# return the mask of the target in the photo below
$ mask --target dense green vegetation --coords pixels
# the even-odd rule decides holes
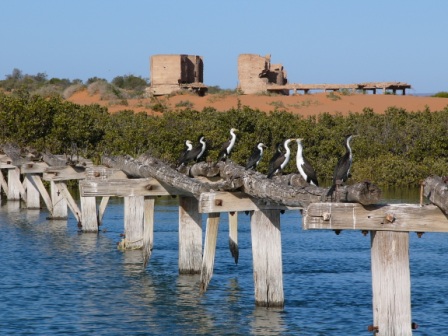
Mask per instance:
[[[254,145],[262,140],[269,148],[259,167],[260,171],[266,172],[268,162],[276,143],[288,137],[303,137],[306,157],[313,163],[321,181],[331,179],[333,169],[339,156],[344,152],[343,139],[348,133],[359,134],[352,142],[354,156],[353,181],[369,180],[381,185],[417,185],[423,179],[431,174],[448,175],[448,107],[441,111],[430,111],[408,112],[402,109],[391,107],[383,114],[377,114],[369,109],[347,116],[324,114],[314,117],[306,118],[277,110],[268,114],[244,106],[224,112],[219,112],[211,108],[200,111],[191,110],[167,111],[160,118],[127,110],[109,115],[107,108],[96,105],[82,106],[65,101],[60,96],[46,97],[29,94],[26,90],[15,89],[11,94],[0,93],[0,142],[15,142],[22,147],[30,146],[40,151],[48,150],[56,154],[67,153],[74,143],[82,155],[98,162],[102,154],[126,154],[137,156],[147,151],[168,162],[174,162],[184,147],[185,139],[196,140],[200,134],[204,134],[212,148],[208,152],[209,160],[215,160],[220,144],[229,138],[229,129],[234,126],[240,130],[233,158],[237,163],[244,164]],[[296,171],[294,158],[288,166],[288,172]],[[292,149],[294,157],[296,145],[292,144]]]

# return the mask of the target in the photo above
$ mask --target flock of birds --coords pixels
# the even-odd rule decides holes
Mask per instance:
[[[318,186],[318,181],[316,173],[309,161],[304,157],[303,152],[302,138],[289,138],[276,145],[276,151],[270,160],[268,169],[267,178],[271,178],[277,174],[281,173],[290,161],[291,153],[289,146],[292,141],[296,141],[298,147],[296,158],[296,164],[300,174],[306,182],[314,186]],[[337,183],[344,182],[348,179],[352,163],[352,150],[350,146],[350,142],[355,135],[348,135],[345,139],[344,143],[346,150],[345,154],[340,158],[334,170],[332,186],[329,189],[327,196],[331,196],[335,190]],[[205,137],[201,135],[198,140],[198,144],[194,147],[190,140],[185,140],[186,149],[181,155],[177,162],[179,168],[193,161],[198,162],[205,153],[207,146]],[[223,161],[229,158],[236,141],[238,129],[232,128],[230,131],[230,139],[222,144],[216,163]],[[264,153],[264,149],[268,147],[264,143],[260,142],[254,148],[251,155],[248,159],[245,169],[251,169],[255,170],[262,158]],[[282,146],[285,151],[283,153]]]

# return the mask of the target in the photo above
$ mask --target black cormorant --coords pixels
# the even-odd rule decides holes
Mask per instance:
[[[348,135],[345,139],[345,144],[346,152],[339,160],[334,170],[333,179],[333,183],[328,192],[326,196],[332,196],[333,192],[335,191],[337,182],[340,181],[345,182],[348,178],[350,173],[350,169],[352,164],[352,151],[350,146],[350,142],[354,136],[358,135]]]
[[[192,147],[192,143],[190,140],[186,140],[185,143],[186,147],[187,147],[182,153],[177,161],[177,166],[180,166],[186,164],[184,163],[186,155],[192,150],[193,146]]]
[[[278,142],[276,145],[276,150],[269,162],[268,169],[268,171],[271,171],[273,168],[274,163],[277,159],[282,153],[283,142]]]
[[[285,153],[281,153],[272,163],[272,165],[269,170],[267,176],[267,178],[272,178],[274,174],[283,170],[286,165],[288,164],[290,157],[290,153],[289,144],[293,139],[292,140],[291,138],[284,141],[284,147],[286,151]],[[277,153],[273,154],[276,155]],[[271,161],[273,160],[272,158]]]
[[[186,165],[191,161],[196,161],[197,163],[204,153],[206,149],[206,144],[205,137],[201,135],[198,140],[199,144],[187,152],[186,153],[181,164]]]
[[[267,146],[260,142],[255,147],[246,165],[246,170],[251,169],[255,169],[256,167],[259,163],[263,155],[263,148],[267,148],[265,147]]]

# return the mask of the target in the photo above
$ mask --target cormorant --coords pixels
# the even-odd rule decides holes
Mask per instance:
[[[268,171],[271,171],[273,168],[274,163],[277,159],[282,153],[282,147],[283,143],[282,142],[278,142],[276,145],[276,151],[273,155],[269,162],[268,169]]]
[[[206,149],[206,144],[205,137],[201,135],[198,140],[199,144],[185,153],[180,164],[185,165],[186,165],[191,161],[196,161],[196,162],[201,158],[204,153]]]
[[[223,144],[219,153],[217,161],[218,162],[222,160],[224,160],[230,157],[231,152],[235,144],[236,138],[236,136],[235,132],[238,132],[238,129],[232,127],[230,131],[231,137],[228,141]]]
[[[193,148],[192,143],[190,140],[186,140],[185,143],[186,147],[187,147],[182,153],[177,161],[177,166],[179,166],[184,165],[184,161],[186,156],[192,149]]]
[[[284,168],[288,163],[290,158],[290,154],[289,143],[295,139],[290,138],[290,139],[285,140],[283,145],[286,151],[286,152],[279,155],[276,160],[272,162],[272,165],[269,170],[267,176],[267,178],[272,178],[274,174],[278,172],[283,170]],[[277,153],[273,154],[276,155]],[[271,161],[273,160],[272,158]]]
[[[303,149],[302,142],[300,142],[304,139],[298,138],[296,140],[298,146],[296,160],[297,167],[301,175],[306,182],[312,184],[316,186],[318,186],[318,182],[316,174],[313,168],[309,162],[303,155]]]
[[[352,151],[350,146],[350,142],[354,136],[358,135],[349,135],[345,137],[345,143],[346,153],[339,159],[337,164],[334,170],[333,179],[333,183],[328,192],[326,196],[331,196],[335,190],[337,181],[345,182],[348,178],[350,173],[350,169],[352,164]]]
[[[247,163],[245,168],[246,170],[251,169],[255,169],[256,167],[259,163],[263,155],[263,148],[267,148],[265,147],[267,146],[260,142],[255,147]]]

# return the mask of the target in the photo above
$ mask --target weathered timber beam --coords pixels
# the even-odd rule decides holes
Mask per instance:
[[[27,162],[23,164],[22,164],[20,168],[21,170],[21,174],[31,174],[44,173],[48,166],[49,165],[44,162]]]
[[[217,190],[221,189],[230,190],[236,189],[241,186],[236,183],[238,181],[226,181],[218,183],[209,183],[203,182],[190,178],[183,174],[182,174],[161,161],[149,156],[142,156],[139,161],[127,156],[117,156],[113,157],[107,156],[103,156],[102,161],[103,164],[109,167],[121,169],[123,171],[129,176],[136,177],[152,177],[158,180],[165,188],[173,187],[181,190],[186,194],[192,195],[198,198],[202,192],[207,192],[213,190]]]
[[[76,157],[76,161],[72,160],[72,158],[66,155],[56,155],[49,153],[44,153],[46,154],[42,154],[42,160],[48,164],[50,166],[57,167],[61,167],[69,165],[69,166],[78,167],[90,167],[93,165],[92,161],[78,156]]]
[[[49,181],[59,181],[74,180],[78,180],[85,179],[86,175],[85,173],[86,167],[68,166],[51,166],[45,170],[43,177],[44,180]]]
[[[127,175],[137,177],[155,177],[159,182],[185,191],[199,198],[201,193],[213,191],[233,191],[240,190],[252,197],[265,200],[267,202],[292,207],[303,207],[314,202],[319,202],[326,199],[327,188],[320,188],[306,184],[302,186],[298,180],[300,175],[296,174],[276,177],[268,180],[265,175],[255,171],[247,170],[243,167],[231,162],[220,162],[214,166],[207,163],[197,164],[202,167],[197,169],[193,167],[188,171],[189,175],[194,171],[206,171],[207,177],[219,173],[222,182],[205,182],[201,179],[188,177],[155,158],[146,155],[136,160],[128,156],[103,157],[103,165],[123,170]],[[338,188],[339,200],[345,202],[358,202],[364,204],[373,204],[379,201],[381,193],[377,187],[369,183],[359,183],[357,184]]]
[[[99,180],[83,180],[79,182],[80,194],[83,197],[112,196],[118,197],[137,196],[165,196],[175,194],[180,194],[175,188],[165,189],[155,178],[142,178],[140,179]]]
[[[238,179],[242,180],[242,191],[251,196],[256,198],[263,199],[268,202],[272,202],[292,207],[304,207],[311,203],[325,201],[328,188],[322,188],[307,184],[299,174],[293,174],[280,176],[269,179],[263,174],[249,170],[246,170],[242,167],[231,162],[220,166],[220,176],[224,179],[229,179],[234,180]],[[337,193],[339,202],[355,202],[363,204],[375,204],[380,200],[381,192],[379,188],[374,185],[367,182],[363,182],[348,186],[343,186],[338,189]]]
[[[276,203],[254,198],[242,192],[216,192],[212,192],[202,193],[199,200],[199,213],[215,213],[228,212],[245,211],[268,210],[284,210],[299,209],[295,207],[289,207]]]
[[[424,188],[423,193],[426,198],[431,202],[437,206],[446,214],[448,214],[448,188],[447,179],[437,176],[432,176],[424,179]]]
[[[433,205],[421,206],[417,204],[391,204],[363,206],[359,204],[351,203],[314,203],[309,205],[304,212],[303,223],[303,229],[358,230],[392,231],[439,232],[448,232],[448,222],[447,218],[439,208]]]

